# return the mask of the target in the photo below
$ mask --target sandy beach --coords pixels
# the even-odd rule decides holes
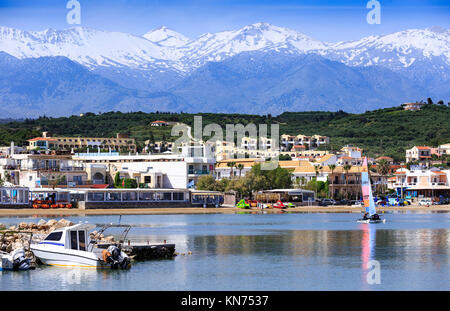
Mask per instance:
[[[207,208],[195,207],[188,207],[184,208],[150,208],[128,209],[90,209],[86,210],[74,209],[0,209],[0,217],[23,216],[49,217],[68,216],[75,215],[79,216],[90,215],[142,215],[173,214],[231,214],[247,212],[253,212],[257,213],[262,211],[259,209],[241,209],[233,207]],[[282,210],[278,209],[264,209],[263,211],[269,213],[280,213],[284,212],[295,213],[362,213],[364,208],[347,206],[306,206],[304,207],[299,207]],[[450,205],[437,205],[428,207],[424,206],[413,205],[405,207],[382,207],[378,208],[379,213],[400,212],[450,212]]]

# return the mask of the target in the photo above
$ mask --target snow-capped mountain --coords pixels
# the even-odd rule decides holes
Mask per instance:
[[[175,31],[163,26],[140,36],[117,32],[110,32],[78,27],[60,31],[51,29],[38,32],[29,32],[0,26],[0,50],[21,59],[48,56],[64,56],[90,68],[98,66],[126,67],[153,70],[170,69],[185,72],[190,72],[210,61],[219,62],[244,52],[255,51],[278,51],[283,53],[296,54],[315,53],[350,66],[384,66],[394,70],[410,66],[417,61],[438,58],[450,66],[450,30],[436,28],[407,30],[383,36],[371,36],[355,41],[332,43],[315,40],[297,31],[264,23],[257,23],[235,30],[204,34],[192,40]]]
[[[0,27],[0,50],[21,59],[28,58],[35,58],[49,56],[63,56],[90,68],[98,66],[124,66],[134,68],[146,68],[155,63],[164,67],[178,67],[173,61],[181,57],[176,50],[160,46],[144,38],[124,33],[103,31],[82,27],[77,27],[65,30],[57,30],[49,29],[38,32],[30,32],[4,27]]]
[[[326,49],[327,44],[313,39],[299,32],[285,28],[275,26],[265,23],[256,23],[234,31],[225,31],[213,34],[207,33],[188,43],[181,49],[185,55],[184,60],[191,63],[195,66],[199,66],[210,61],[222,61],[228,58],[244,52],[263,50],[268,51],[274,50],[297,54],[302,54],[309,51]]]
[[[439,27],[433,27],[426,29],[417,29],[407,30],[382,36],[371,36],[355,41],[332,44],[329,49],[320,51],[319,54],[341,61],[346,64],[352,66],[368,66],[379,65],[394,69],[398,69],[411,66],[416,61],[426,59],[430,60],[438,58],[450,65],[450,31]]]
[[[159,106],[168,111],[188,111],[272,113],[310,109],[319,110],[343,110],[355,112],[397,105],[401,102],[436,97],[447,102],[450,98],[450,31],[442,28],[412,29],[381,36],[371,36],[354,41],[332,43],[319,41],[297,31],[264,23],[256,23],[239,29],[207,34],[191,39],[165,26],[152,30],[142,36],[77,27],[65,30],[26,31],[0,26],[0,112],[17,116],[44,111],[49,113],[86,112],[87,107],[100,110],[117,109],[151,111]]]
[[[165,26],[162,26],[147,33],[143,37],[150,41],[162,46],[169,47],[180,47],[185,45],[191,40],[183,35]]]

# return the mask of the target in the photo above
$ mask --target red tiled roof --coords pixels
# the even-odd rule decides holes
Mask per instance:
[[[432,148],[431,147],[425,146],[416,146],[417,149],[427,150]]]
[[[376,159],[377,160],[381,160],[382,159],[390,161],[394,161],[393,160],[391,157],[385,156],[381,156]]]
[[[406,175],[406,172],[395,172],[395,174],[402,175]]]
[[[168,123],[165,121],[158,121],[160,120],[151,122],[152,123]]]

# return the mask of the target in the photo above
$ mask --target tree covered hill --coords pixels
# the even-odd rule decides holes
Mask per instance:
[[[138,147],[142,147],[145,140],[174,140],[170,133],[171,127],[151,127],[150,122],[160,120],[185,123],[192,126],[194,121],[194,115],[199,115],[203,117],[203,126],[212,123],[216,123],[222,126],[225,134],[225,124],[271,124],[276,123],[280,125],[280,134],[289,134],[293,135],[302,134],[309,135],[318,134],[330,137],[331,142],[329,147],[333,150],[339,150],[343,145],[350,144],[360,146],[371,156],[387,155],[401,161],[404,157],[405,150],[415,145],[429,145],[434,146],[450,142],[450,108],[445,105],[427,104],[419,111],[405,111],[400,107],[381,109],[358,114],[351,114],[340,111],[336,112],[287,112],[275,117],[268,115],[222,114],[203,113],[199,114],[157,112],[153,113],[134,112],[130,113],[112,112],[99,114],[87,113],[82,116],[77,116],[54,118],[42,116],[36,119],[28,119],[12,122],[0,123],[0,145],[8,145],[12,140],[18,145],[26,145],[26,140],[41,135],[41,131],[47,131],[54,135],[104,137],[114,137],[118,132],[127,133],[137,141]]]

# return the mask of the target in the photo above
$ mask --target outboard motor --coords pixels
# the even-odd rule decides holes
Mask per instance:
[[[122,269],[127,269],[130,263],[130,261],[127,255],[122,252],[117,246],[113,245],[110,245],[107,250],[111,255],[109,260],[111,264],[112,269],[118,269],[119,267]]]
[[[25,252],[23,248],[21,248],[14,250],[11,254],[11,255],[13,262],[13,270],[15,271],[22,270],[26,270],[30,269],[30,259],[25,258]]]

